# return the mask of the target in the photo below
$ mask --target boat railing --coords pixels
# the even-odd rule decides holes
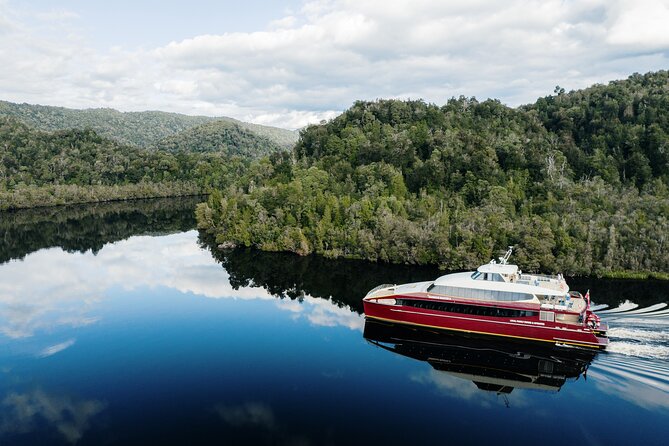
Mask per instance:
[[[539,286],[544,288],[551,289],[558,291],[562,291],[568,289],[566,283],[564,279],[560,277],[544,275],[526,274],[521,274],[519,278],[516,283]]]
[[[535,279],[541,281],[556,281],[558,280],[556,276],[549,275],[533,274],[521,274],[520,279],[523,280],[533,280]]]

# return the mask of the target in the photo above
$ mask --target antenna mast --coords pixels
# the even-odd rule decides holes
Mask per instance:
[[[509,246],[507,251],[504,256],[500,257],[499,258],[500,264],[504,264],[503,265],[507,264],[508,261],[511,255],[513,250],[513,246]]]

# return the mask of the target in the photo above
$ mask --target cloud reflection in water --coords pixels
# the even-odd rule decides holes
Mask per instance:
[[[0,434],[18,434],[30,432],[43,422],[56,429],[68,443],[76,443],[90,426],[91,418],[100,413],[106,406],[103,402],[96,400],[83,400],[65,396],[49,394],[41,390],[36,390],[26,393],[11,393],[5,397],[1,404],[4,408],[0,422]]]
[[[13,339],[30,337],[40,330],[51,330],[58,327],[78,327],[96,322],[100,316],[93,314],[97,304],[106,299],[111,288],[118,287],[128,291],[144,288],[164,287],[209,298],[259,299],[276,300],[265,288],[245,287],[234,289],[230,284],[228,273],[212,258],[211,253],[198,247],[196,230],[159,237],[138,236],[104,246],[98,253],[68,253],[59,248],[46,249],[27,255],[22,261],[11,261],[0,266],[0,333]],[[283,300],[278,302],[279,307],[301,314],[314,325],[331,326],[344,326],[358,330],[362,329],[362,317],[327,300],[306,296],[301,304],[294,301]]]

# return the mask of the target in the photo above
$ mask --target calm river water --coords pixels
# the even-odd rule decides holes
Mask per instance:
[[[590,291],[612,329],[610,351],[591,355],[568,351],[541,351],[518,344],[495,344],[365,323],[360,299],[374,285],[431,279],[443,273],[431,268],[401,267],[249,251],[219,252],[198,235],[192,213],[196,199],[163,200],[0,213],[0,445],[265,444],[288,445],[427,444],[576,444],[581,445],[666,444],[669,437],[669,306],[669,282],[570,280],[573,289]]]

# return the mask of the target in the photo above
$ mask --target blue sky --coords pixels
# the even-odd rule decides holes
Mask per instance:
[[[262,30],[273,20],[300,9],[302,2],[298,0],[281,2],[277,1],[257,0],[232,1],[228,0],[194,0],[188,1],[160,0],[116,0],[107,2],[84,0],[31,0],[28,4],[16,2],[9,2],[27,21],[34,20],[39,14],[52,13],[70,13],[79,17],[77,26],[92,45],[101,50],[116,46],[128,48],[154,47],[203,34],[216,34]]]
[[[669,0],[403,0],[221,1],[131,1],[97,2],[78,0],[33,0],[28,4],[14,0],[0,0],[0,99],[79,108],[112,107],[124,111],[152,109],[215,116],[230,116],[247,121],[292,128],[334,117],[358,99],[395,98],[419,98],[439,104],[459,95],[498,99],[513,107],[552,93],[556,84],[570,90],[625,77],[633,73],[669,69]]]

